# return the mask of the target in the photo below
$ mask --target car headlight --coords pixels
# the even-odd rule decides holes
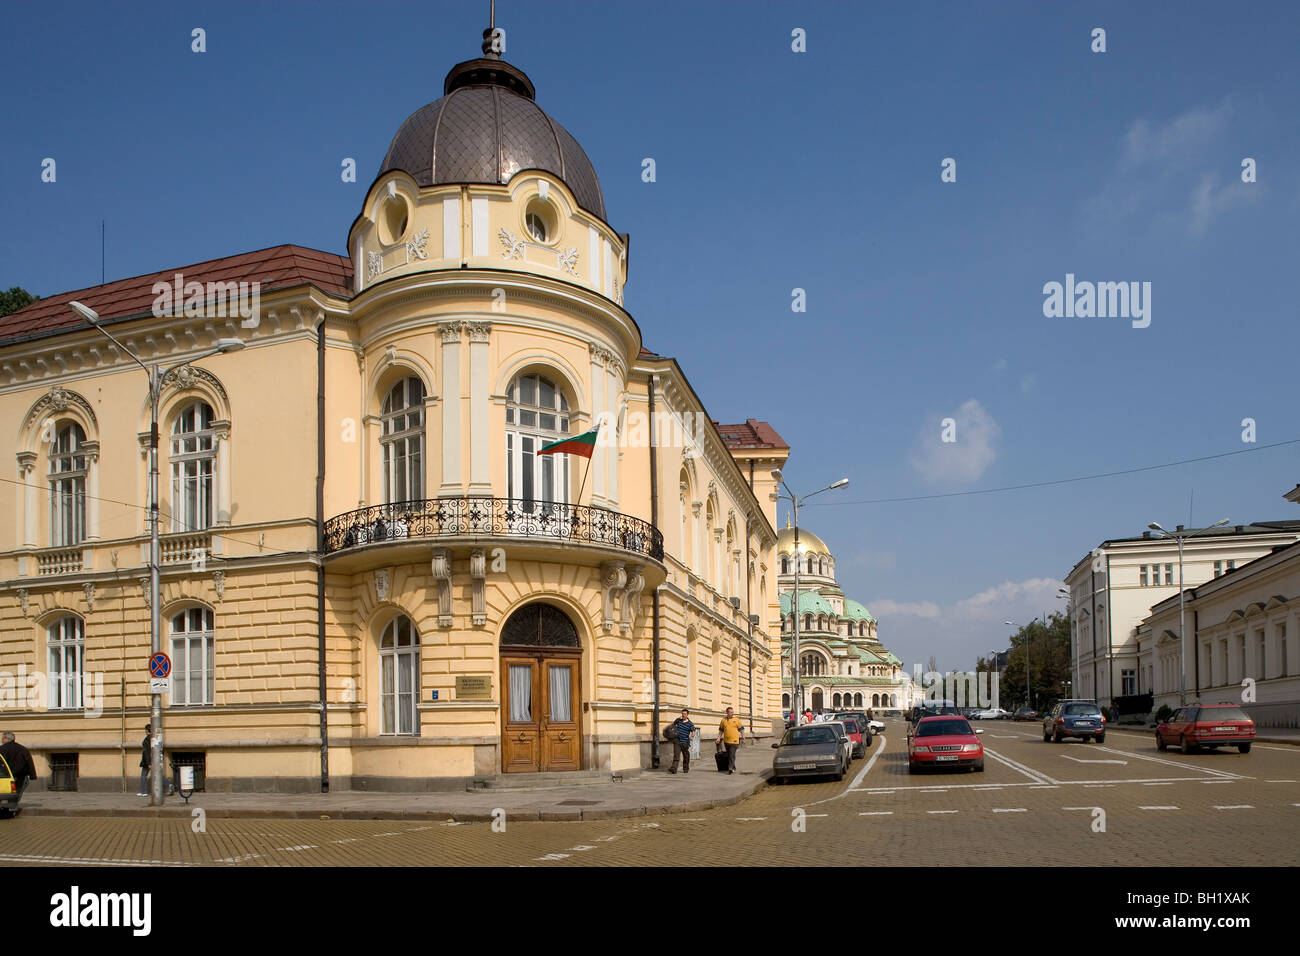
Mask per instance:
[[[929,747],[925,746],[915,746],[912,748],[914,753],[930,753]]]
[[[972,744],[966,744],[962,746],[962,752],[976,752],[981,749],[981,745],[977,743]]]

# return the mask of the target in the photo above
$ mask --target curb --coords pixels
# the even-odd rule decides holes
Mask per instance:
[[[740,792],[726,797],[700,799],[681,803],[658,803],[625,808],[564,809],[527,807],[507,811],[508,819],[521,822],[579,822],[698,812],[735,805],[749,798],[767,785],[771,775],[770,768],[759,772],[755,781]],[[205,811],[208,819],[228,819],[377,820],[480,823],[493,821],[492,813],[481,808],[424,810],[296,809],[218,808]],[[190,820],[196,805],[182,807],[100,808],[71,809],[67,808],[22,807],[24,817],[106,817],[113,818]]]

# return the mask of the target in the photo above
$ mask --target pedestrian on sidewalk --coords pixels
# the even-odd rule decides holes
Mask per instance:
[[[17,742],[13,732],[4,732],[0,737],[0,755],[8,766],[15,782],[17,797],[14,802],[15,808],[29,782],[37,778],[36,768],[28,749]]]
[[[694,724],[690,721],[688,709],[683,709],[680,717],[674,720],[671,726],[675,731],[673,759],[669,772],[676,775],[679,759],[683,762],[683,773],[689,773],[691,738],[696,729]]]
[[[142,752],[140,764],[141,774],[140,791],[136,796],[147,796],[149,792],[149,779],[151,764],[152,749],[151,745],[152,729],[151,725],[146,725],[144,738],[142,744]]]
[[[734,709],[729,706],[726,710],[726,716],[720,721],[718,743],[725,746],[727,755],[728,773],[734,775],[736,768],[736,753],[738,748],[744,741],[743,726],[738,718],[734,716]]]

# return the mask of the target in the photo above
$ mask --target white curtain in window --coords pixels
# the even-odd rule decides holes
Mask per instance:
[[[509,671],[510,687],[510,721],[515,722],[529,722],[533,719],[531,711],[532,669],[530,665],[510,665]]]
[[[571,672],[569,667],[559,667],[553,666],[549,668],[550,678],[550,721],[567,722],[571,721]]]

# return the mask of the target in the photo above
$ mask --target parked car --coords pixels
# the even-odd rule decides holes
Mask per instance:
[[[1060,743],[1064,738],[1077,737],[1086,742],[1093,740],[1103,744],[1106,726],[1106,718],[1095,700],[1068,699],[1056,703],[1043,720],[1043,741]]]
[[[1021,707],[1014,712],[1010,718],[1014,721],[1032,721],[1038,719],[1038,713],[1030,707]]]
[[[842,780],[849,767],[851,757],[848,737],[843,724],[831,721],[803,725],[788,729],[780,742],[771,745],[777,752],[774,757],[772,783],[780,783],[801,776],[832,775],[837,781]]]
[[[973,719],[985,720],[1006,719],[1012,717],[1011,713],[1001,708],[991,708],[978,711],[973,715]]]
[[[869,720],[868,725],[873,735],[882,734],[885,730],[885,725],[882,721],[876,720]]]
[[[882,731],[884,726],[878,722],[868,720],[864,712],[858,711],[841,711],[834,715],[834,720],[843,720],[848,717],[856,720],[860,728],[864,728],[864,746],[870,748],[872,741],[872,736],[880,731],[876,729],[878,725]]]
[[[853,760],[865,756],[870,739],[870,731],[864,731],[863,725],[855,717],[849,716],[841,717],[837,715],[836,720],[844,725],[847,734],[852,744],[850,755]]]
[[[925,717],[918,721],[908,742],[908,762],[909,773],[916,773],[923,769],[950,766],[960,766],[972,769],[976,772],[984,772],[984,752],[977,735],[984,732],[972,729],[968,721],[960,716],[935,716]]]
[[[1202,748],[1215,748],[1226,745],[1236,745],[1240,753],[1249,753],[1256,734],[1255,722],[1241,706],[1230,703],[1213,704],[1193,704],[1180,708],[1165,721],[1157,726],[1155,733],[1157,749],[1163,751],[1172,745],[1181,747],[1183,754],[1191,754]]]
[[[12,815],[19,803],[18,784],[4,758],[0,756],[0,818],[6,818]]]

